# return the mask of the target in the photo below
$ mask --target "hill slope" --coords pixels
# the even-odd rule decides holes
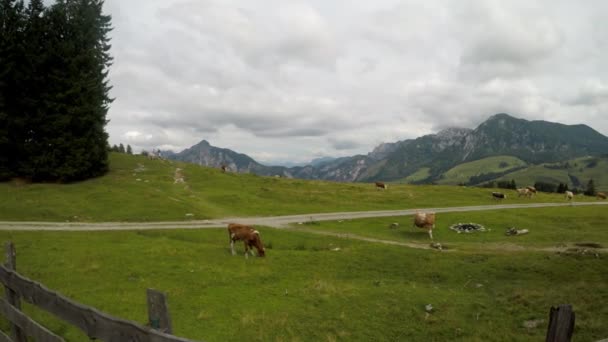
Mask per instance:
[[[102,177],[72,184],[34,184],[0,183],[0,220],[69,221],[159,221],[216,218],[243,216],[264,216],[349,211],[398,209],[451,206],[495,204],[487,189],[444,186],[394,184],[386,191],[378,191],[371,183],[343,183],[257,176],[253,174],[223,173],[218,169],[203,167],[194,164],[150,159],[140,156],[112,153],[110,157],[110,172]],[[543,194],[533,200],[540,202],[563,201],[556,195]],[[183,177],[184,182],[175,182],[176,171]]]
[[[497,180],[515,180],[517,184],[533,184],[537,181],[552,183],[556,185],[560,183],[567,184],[570,189],[576,188],[581,189],[585,188],[589,180],[593,179],[596,191],[608,191],[608,157],[583,157],[555,163],[545,163],[528,167],[502,176]]]
[[[437,182],[439,184],[449,184],[454,185],[471,183],[475,178],[479,179],[485,175],[496,175],[490,178],[495,179],[501,175],[509,173],[512,171],[520,169],[527,165],[523,160],[510,156],[497,156],[495,157],[489,157],[470,162],[460,164],[443,173],[441,177]],[[482,182],[473,182],[473,184],[480,183]]]

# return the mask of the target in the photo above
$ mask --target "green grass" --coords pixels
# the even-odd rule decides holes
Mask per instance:
[[[575,341],[592,341],[608,337],[605,321],[608,311],[602,304],[608,296],[608,265],[605,254],[559,254],[536,249],[582,242],[608,246],[607,212],[599,207],[564,207],[438,214],[434,238],[453,251],[422,250],[312,234],[304,231],[258,228],[267,247],[267,257],[244,259],[239,245],[240,256],[230,256],[226,229],[93,232],[32,232],[0,231],[0,240],[16,242],[18,272],[73,299],[119,317],[146,323],[146,287],[168,292],[175,335],[210,341],[506,341],[539,341],[545,337],[549,307],[564,303],[572,304],[576,313]],[[373,184],[309,181],[227,173],[194,165],[154,160],[120,154],[111,154],[111,170],[106,176],[74,184],[22,184],[15,182],[0,184],[0,220],[97,221],[183,220],[191,212],[195,219],[228,217],[497,204],[490,195],[492,189],[446,186],[392,184],[387,191],[376,190]],[[379,239],[429,244],[427,233],[411,227],[411,216],[308,224],[297,229],[343,232]],[[69,341],[88,340],[74,328],[27,304],[24,310]],[[564,202],[562,195],[541,193],[531,199],[518,198],[513,190],[500,190],[510,195],[501,203]],[[484,233],[458,234],[446,228],[455,222],[477,222],[492,230]],[[531,230],[527,236],[507,237],[503,232],[510,226]],[[182,168],[187,184],[174,184],[173,176],[176,168]],[[524,320],[545,319],[537,328],[523,328]],[[427,316],[424,305],[432,304],[435,310]],[[401,228],[388,229],[391,222],[400,222]],[[6,332],[7,323],[0,319],[0,327]],[[576,200],[597,200],[580,196]]]
[[[496,253],[464,251],[445,253],[328,237],[321,237],[301,232],[267,229],[260,231],[268,248],[266,258],[243,259],[241,245],[238,256],[230,256],[225,229],[124,232],[0,232],[1,241],[13,240],[16,244],[19,272],[71,298],[119,317],[140,322],[146,321],[145,288],[167,291],[175,335],[210,341],[398,341],[539,341],[545,336],[549,307],[563,303],[573,304],[576,315],[575,341],[592,341],[608,336],[605,320],[608,310],[602,304],[608,296],[607,278],[608,268],[605,257],[577,256],[538,252]],[[65,336],[68,341],[82,341],[87,339],[71,327],[27,306],[26,310],[52,330]],[[523,321],[544,318],[538,328],[529,329],[522,327]],[[425,304],[432,304],[435,309],[430,315],[425,315]]]
[[[218,170],[189,164],[155,160],[149,160],[143,157],[112,153],[110,161],[111,171],[105,176],[73,184],[22,184],[14,182],[0,183],[0,220],[75,221],[138,221],[187,220],[186,214],[193,214],[192,218],[199,219],[241,216],[259,216],[347,211],[374,210],[493,204],[489,189],[443,186],[394,184],[386,191],[379,191],[371,183],[345,183],[264,177],[248,174],[222,173]],[[531,201],[563,201],[562,196],[541,194]],[[174,183],[174,174],[177,167],[183,168],[186,184]],[[528,201],[524,199],[509,199],[509,203]]]
[[[576,177],[581,183],[577,188],[585,188],[589,180],[593,178],[596,190],[601,191],[608,191],[608,157],[583,157],[564,162],[543,164],[531,166],[525,169],[510,173],[499,179],[502,180],[509,180],[514,179],[517,184],[533,184],[537,181],[540,181],[557,184],[562,183],[567,184],[570,189],[575,188],[570,176]],[[596,165],[592,164],[594,160]],[[562,168],[554,168],[559,166]]]
[[[608,220],[608,213],[604,207],[589,206],[591,207],[566,207],[500,210],[470,212],[436,213],[436,226],[433,232],[434,241],[439,242],[448,247],[480,251],[488,249],[492,252],[503,249],[510,249],[513,245],[542,248],[560,246],[571,243],[596,242],[608,248],[608,230],[604,229]],[[426,230],[412,227],[413,216],[387,217],[351,220],[319,222],[314,227],[306,226],[317,230],[355,234],[361,236],[387,240],[428,244],[430,240]],[[453,224],[471,222],[483,225],[488,231],[471,233],[458,233],[448,228]],[[519,236],[506,236],[505,231],[511,227],[529,230],[530,234]],[[393,223],[398,223],[399,227],[395,229],[388,228]]]
[[[413,183],[424,180],[430,176],[430,168],[426,167],[425,168],[421,168],[412,174],[411,174],[402,180],[403,182],[408,183]]]
[[[514,168],[525,166],[525,162],[515,157],[509,156],[497,156],[495,157],[489,157],[474,161],[461,164],[449,170],[443,174],[441,179],[436,182],[439,184],[446,184],[455,185],[468,182],[472,176],[477,176],[483,174],[504,172]],[[532,182],[528,184],[535,184]]]

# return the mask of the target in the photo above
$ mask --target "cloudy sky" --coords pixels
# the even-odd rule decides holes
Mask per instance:
[[[114,63],[110,70],[111,94],[116,99],[108,113],[110,144],[129,144],[136,150],[158,148],[180,151],[204,139],[217,146],[248,154],[261,163],[305,162],[321,156],[343,156],[370,152],[378,143],[414,138],[452,126],[473,128],[491,115],[502,111],[524,119],[556,121],[567,124],[585,123],[608,136],[608,0],[490,1],[445,0],[397,1],[388,0],[302,1],[280,0],[105,0],[105,13],[112,15],[114,30],[111,35]]]

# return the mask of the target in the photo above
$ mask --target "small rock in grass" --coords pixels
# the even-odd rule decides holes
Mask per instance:
[[[427,304],[425,307],[425,311],[429,313],[433,311],[434,309],[432,305],[433,304]]]
[[[546,321],[543,319],[538,319],[534,320],[528,320],[523,322],[523,327],[530,329],[536,328],[540,325],[544,323]]]

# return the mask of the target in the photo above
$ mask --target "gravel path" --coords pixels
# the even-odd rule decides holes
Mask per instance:
[[[596,202],[554,203],[506,204],[436,208],[372,211],[325,213],[266,217],[228,218],[208,220],[171,221],[163,222],[108,222],[90,223],[74,222],[0,221],[0,230],[38,230],[61,231],[89,231],[112,230],[140,230],[163,229],[195,229],[224,227],[229,223],[233,222],[266,226],[278,228],[289,228],[290,224],[309,221],[323,221],[353,219],[376,217],[407,216],[412,215],[417,211],[433,211],[438,213],[475,211],[505,209],[581,206],[608,205],[608,202]]]

